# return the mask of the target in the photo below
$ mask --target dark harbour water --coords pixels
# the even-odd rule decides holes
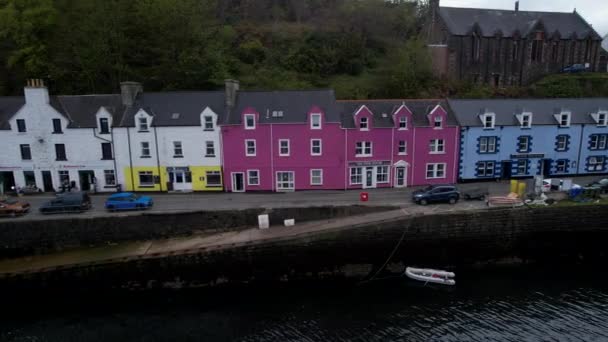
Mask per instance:
[[[442,288],[418,287],[401,278],[382,280],[360,285],[334,283],[240,287],[218,290],[173,290],[133,292],[120,291],[94,292],[87,291],[42,293],[4,293],[1,305],[0,340],[5,341],[301,341],[608,341],[608,268],[596,266],[578,270],[574,266],[549,268],[541,267],[461,273],[457,273],[457,286],[448,291]]]

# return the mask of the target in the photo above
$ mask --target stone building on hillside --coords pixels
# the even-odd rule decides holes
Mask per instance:
[[[439,0],[430,0],[432,12],[428,34],[428,42],[433,60],[433,66],[437,75],[453,79],[497,86],[526,85],[549,73],[555,73],[572,64],[586,64],[590,71],[598,71],[600,59],[600,47],[602,39],[589,23],[575,11],[568,13],[520,11],[516,1],[514,10],[439,7]]]

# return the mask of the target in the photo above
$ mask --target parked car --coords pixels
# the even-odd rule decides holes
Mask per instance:
[[[121,210],[132,210],[136,209],[141,210],[149,208],[153,206],[153,201],[151,197],[147,196],[139,196],[136,194],[128,192],[122,192],[111,195],[106,201],[105,204],[105,208],[110,211]]]
[[[479,187],[475,187],[463,191],[463,198],[466,200],[481,200],[481,201],[485,200],[489,193],[489,192],[487,188]]]
[[[560,179],[544,179],[543,182],[543,186],[542,190],[543,192],[556,191],[563,191],[563,185],[564,181]],[[573,183],[570,188],[573,189],[581,188],[581,186]]]
[[[562,69],[562,72],[565,73],[575,73],[587,71],[589,69],[583,64],[574,64],[572,65],[571,65]]]
[[[414,191],[413,195],[413,201],[418,204],[425,205],[429,203],[444,202],[448,202],[451,204],[455,204],[460,198],[460,194],[458,190],[455,186],[451,185],[432,185],[420,190]]]
[[[11,198],[4,200],[0,201],[0,216],[8,216],[13,217],[26,214],[30,208],[30,204],[26,202],[18,200]]]
[[[43,204],[38,210],[43,214],[62,213],[69,212],[82,212],[91,208],[91,202],[90,198],[87,193],[83,192],[75,192],[73,193],[68,193],[58,194],[56,198]]]
[[[602,179],[598,180],[588,184],[587,187],[594,188],[599,188],[602,194],[603,193],[608,193],[608,179]]]

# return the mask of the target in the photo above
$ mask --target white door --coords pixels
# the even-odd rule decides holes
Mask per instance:
[[[364,189],[369,188],[376,188],[376,171],[375,173],[376,168],[374,167],[366,167],[365,169],[363,187]]]
[[[173,185],[173,189],[178,191],[183,190],[192,190],[192,183],[191,176],[190,172],[183,169],[176,169],[168,173],[169,177]]]
[[[232,192],[243,192],[245,191],[244,178],[244,173],[232,173]]]
[[[294,191],[295,189],[294,178],[295,180],[294,173],[295,172],[289,171],[285,172],[277,172],[276,175],[276,188],[277,192],[282,191]]]
[[[400,166],[395,168],[395,187],[398,188],[402,188],[407,186],[407,181],[406,183],[407,175],[407,169],[404,167]]]

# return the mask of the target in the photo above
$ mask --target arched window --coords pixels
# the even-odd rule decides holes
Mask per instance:
[[[592,54],[592,40],[588,38],[586,41],[585,50],[585,55],[583,63],[584,62],[588,62],[591,60]]]
[[[476,33],[473,33],[472,38],[472,42],[471,46],[472,48],[471,52],[472,56],[472,60],[475,62],[479,61],[480,57],[480,47],[481,43],[480,38]]]
[[[519,43],[518,41],[514,39],[512,44],[512,48],[511,50],[512,54],[511,55],[511,59],[512,61],[516,61],[518,59],[519,49]]]
[[[542,62],[544,37],[544,33],[542,32],[536,32],[532,42],[532,53],[531,57],[532,61],[537,62]]]

